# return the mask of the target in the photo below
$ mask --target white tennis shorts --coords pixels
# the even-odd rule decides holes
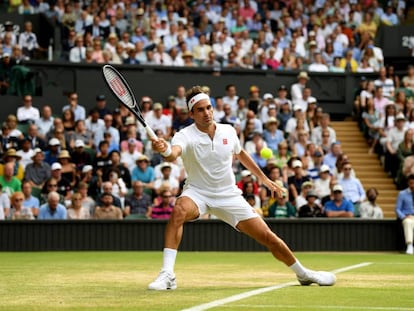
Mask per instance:
[[[243,197],[240,193],[208,193],[202,193],[196,189],[192,189],[191,187],[187,187],[179,197],[188,197],[193,200],[198,208],[200,215],[211,214],[227,223],[236,229],[237,224],[241,221],[257,217],[260,217]]]

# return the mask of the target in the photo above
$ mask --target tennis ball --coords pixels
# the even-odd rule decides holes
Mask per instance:
[[[262,148],[260,152],[261,157],[267,160],[271,158],[273,155],[273,153],[271,149],[266,147],[264,148]]]

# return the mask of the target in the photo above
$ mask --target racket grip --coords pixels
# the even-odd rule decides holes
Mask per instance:
[[[148,137],[148,138],[152,138],[153,139],[158,140],[158,138],[154,132],[151,127],[147,126],[145,127]]]

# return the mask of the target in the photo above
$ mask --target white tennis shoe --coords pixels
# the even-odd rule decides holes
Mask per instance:
[[[406,254],[411,255],[413,255],[414,253],[414,249],[412,244],[409,244],[407,245]]]
[[[175,275],[174,273],[164,270],[162,270],[154,282],[150,283],[148,287],[149,290],[175,290],[177,287]]]
[[[315,283],[321,286],[330,286],[334,285],[336,281],[336,275],[330,272],[320,271],[316,271],[308,270],[305,276],[304,277],[300,277],[298,276],[297,278],[301,285],[306,286],[310,285],[313,283]]]

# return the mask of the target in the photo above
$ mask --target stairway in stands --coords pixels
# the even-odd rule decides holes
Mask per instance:
[[[396,199],[398,192],[392,180],[384,171],[376,154],[369,154],[368,152],[369,148],[363,135],[358,126],[357,122],[345,120],[345,121],[331,121],[331,127],[335,129],[337,138],[341,143],[343,152],[347,154],[353,166],[356,173],[356,177],[359,178],[365,189],[366,190],[371,187],[377,188],[379,192],[378,203],[383,210],[384,214],[384,218],[395,218],[395,213],[394,211]]]

